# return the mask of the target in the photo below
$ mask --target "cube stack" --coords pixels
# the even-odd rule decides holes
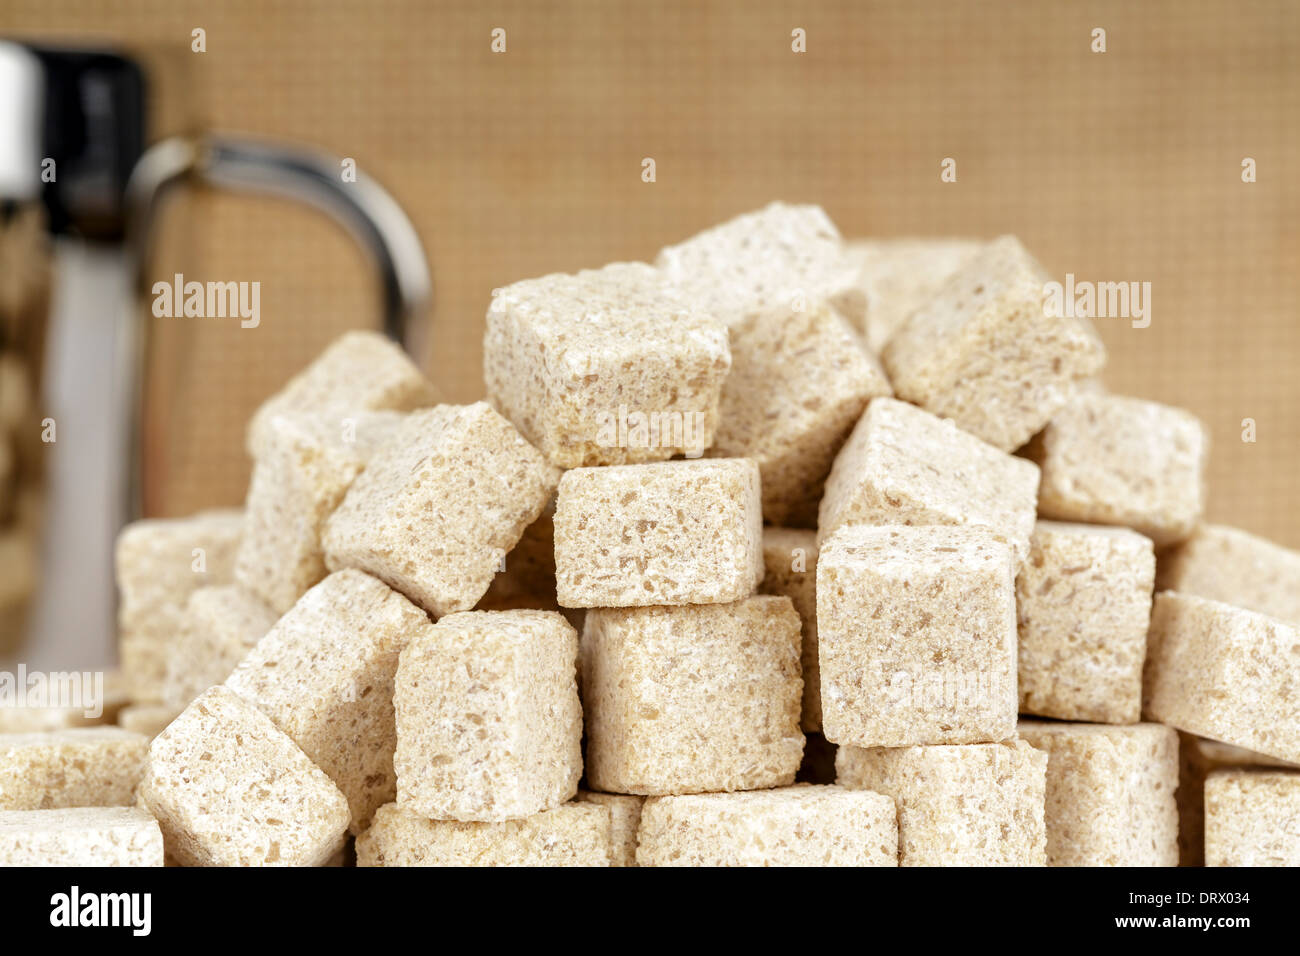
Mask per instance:
[[[1044,270],[1016,238],[846,242],[820,207],[775,203],[662,249],[654,259],[520,281],[494,291],[485,329],[486,402],[438,406],[432,387],[396,346],[369,332],[346,335],[258,410],[247,432],[254,473],[244,510],[135,524],[118,542],[122,653],[132,697],[116,728],[83,728],[56,714],[0,739],[0,861],[207,865],[330,865],[353,833],[358,865],[655,866],[1041,866],[1294,865],[1300,858],[1300,555],[1231,528],[1204,524],[1206,429],[1183,410],[1107,393],[1096,379],[1106,357],[1092,325],[1044,309]]]

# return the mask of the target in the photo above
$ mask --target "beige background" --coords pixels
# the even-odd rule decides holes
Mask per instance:
[[[1294,508],[1300,429],[1299,269],[1300,4],[1230,0],[968,3],[598,2],[539,3],[132,0],[0,0],[0,33],[130,44],[165,64],[161,111],[168,127],[216,127],[308,142],[354,158],[402,201],[428,246],[437,286],[430,372],[452,400],[479,397],[481,320],[492,288],[530,275],[652,255],[660,245],[775,198],[823,203],[846,236],[1018,233],[1057,277],[1153,282],[1153,323],[1143,331],[1103,319],[1111,388],[1186,406],[1202,416],[1213,432],[1211,515],[1300,547],[1300,513]],[[176,513],[241,499],[247,468],[241,449],[242,423],[259,401],[343,327],[374,323],[377,298],[351,241],[315,215],[267,201],[201,196],[171,208],[157,273],[262,282],[263,325],[251,332],[231,323],[171,322],[160,337],[154,394],[153,511]],[[958,183],[941,184],[938,163],[947,155],[958,160]],[[1259,163],[1259,183],[1242,185],[1239,164],[1248,155]],[[490,29],[508,30],[508,53],[489,52]],[[808,54],[790,53],[790,30],[807,29]],[[208,53],[187,52],[195,26],[207,29]],[[1108,30],[1108,53],[1090,53],[1090,30]],[[1244,416],[1258,420],[1258,443],[1239,441]],[[657,159],[658,183],[640,182],[640,160]]]

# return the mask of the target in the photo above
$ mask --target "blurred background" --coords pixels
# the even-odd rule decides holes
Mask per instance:
[[[115,0],[0,0],[0,37],[115,50],[143,65],[149,138],[227,130],[321,148],[354,161],[397,199],[425,244],[434,282],[431,325],[420,359],[446,399],[481,398],[481,326],[492,288],[531,276],[653,256],[660,246],[775,199],[822,204],[847,238],[1017,233],[1057,279],[1151,282],[1151,327],[1098,320],[1111,356],[1105,382],[1114,390],[1183,406],[1201,416],[1213,434],[1209,516],[1299,547],[1300,348],[1300,5],[1279,0],[1149,0],[1145,2],[815,2],[659,0],[655,3],[283,0]],[[299,204],[198,189],[186,191],[163,208],[150,275],[261,282],[261,326],[251,330],[221,319],[155,319],[149,361],[148,514],[175,515],[242,501],[248,474],[242,431],[252,410],[343,329],[380,324],[380,300],[371,268],[342,228]],[[940,182],[940,162],[956,159],[957,182]],[[491,52],[492,29],[506,30],[506,53]],[[806,30],[807,53],[791,52],[793,29]],[[656,160],[656,182],[642,182],[642,159]],[[1257,182],[1242,183],[1242,161],[1256,161]],[[1106,30],[1106,52],[1092,52],[1094,28]],[[1244,418],[1256,421],[1256,442],[1241,441]],[[194,29],[205,31],[206,52],[192,52]],[[57,587],[94,589],[103,583],[62,580]]]

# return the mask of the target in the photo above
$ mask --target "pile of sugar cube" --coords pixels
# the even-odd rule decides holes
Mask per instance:
[[[845,241],[821,208],[776,203],[661,250],[656,260],[525,280],[495,291],[485,320],[486,403],[447,405],[400,349],[375,333],[345,334],[257,411],[246,436],[254,467],[244,509],[132,524],[117,542],[123,700],[114,726],[80,726],[51,712],[0,735],[0,863],[163,865],[1125,865],[1300,865],[1300,555],[1235,529],[1203,524],[1207,431],[1179,408],[1109,393],[1099,382],[1105,351],[1091,324],[1044,308],[1045,271],[1016,239]]]

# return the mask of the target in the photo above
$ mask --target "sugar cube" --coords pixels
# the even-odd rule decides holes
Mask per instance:
[[[1219,770],[1210,774],[1205,784],[1205,865],[1215,867],[1300,867],[1300,772],[1253,770]]]
[[[614,263],[599,269],[526,280],[495,291],[488,313],[484,349],[484,370],[488,393],[494,405],[554,464],[565,468],[663,460],[681,452],[698,456],[713,443],[722,384],[731,365],[727,331],[720,319],[681,296],[654,267],[643,263]]]
[[[143,735],[151,740],[170,724],[182,710],[163,704],[133,704],[122,709],[117,716],[117,723],[122,729]]]
[[[733,604],[589,610],[582,638],[581,674],[587,730],[587,779],[597,790],[650,795],[767,788],[793,783],[805,742],[799,726],[802,685],[799,668],[800,624],[789,598],[759,595]]]
[[[1178,815],[1175,799],[1179,769],[1177,731],[1160,725],[1147,723],[1128,726],[1022,721],[1019,726],[1020,736],[1033,747],[1048,754],[1045,803],[1048,866],[1176,866],[1178,862]]]
[[[1290,762],[1300,763],[1300,709],[1295,705],[1300,689],[1300,673],[1294,663],[1300,642],[1300,630],[1275,618],[1208,599],[1164,591],[1155,597],[1144,674],[1144,708],[1149,719]]]
[[[404,419],[399,412],[353,412],[332,418],[304,413],[276,415],[264,422],[262,440],[254,464],[246,501],[247,523],[234,570],[237,582],[282,615],[298,598],[327,574],[320,537],[326,519],[339,505],[349,487],[369,459]]]
[[[764,518],[770,523],[812,527],[816,524],[818,503],[835,456],[871,398],[892,393],[876,357],[866,351],[854,330],[830,305],[823,305],[786,315],[760,316],[731,331],[732,367],[722,392],[720,421],[711,455],[721,457],[752,458],[759,465]]]
[[[1149,401],[1100,393],[1081,394],[1060,410],[1024,452],[1042,468],[1038,507],[1041,518],[1128,526],[1146,535],[1160,548],[1190,536],[1200,519],[1205,507],[1205,470],[1209,443],[1208,434],[1199,420],[1184,410]]]
[[[861,301],[855,312],[861,315],[860,331],[865,334],[868,346],[878,353],[893,334],[913,313],[933,299],[945,281],[983,247],[984,243],[975,239],[942,237],[853,240],[846,243],[846,254],[857,271],[854,283],[854,295]]]
[[[393,763],[396,733],[393,697],[399,655],[409,642],[431,633],[433,626],[424,612],[376,578],[352,569],[332,574],[305,594],[244,658],[224,682],[227,688],[260,708],[344,793],[352,810],[352,832],[360,832],[378,807],[392,800],[397,792]]]
[[[617,867],[637,867],[636,856],[640,819],[645,798],[639,795],[611,794],[584,790],[580,790],[575,798],[577,802],[598,804],[607,808],[610,814],[610,842],[611,850],[610,865]]]
[[[1232,604],[1300,625],[1300,553],[1238,529],[1220,525],[1202,524],[1184,541],[1161,555],[1158,570],[1158,587]]]
[[[1021,560],[1026,553],[1035,518],[1038,470],[1032,463],[1006,454],[915,406],[888,398],[876,398],[870,404],[833,464],[819,512],[819,538],[823,541],[844,524],[977,526],[991,529],[1012,545]]]
[[[148,769],[138,791],[142,805],[156,818],[162,830],[168,857],[185,866],[323,865],[338,849],[350,819],[347,799],[330,780],[264,713],[222,685],[204,692],[150,744]]]
[[[0,867],[98,867],[102,866],[159,867],[164,866],[164,843],[158,824],[149,814],[135,807],[79,807],[59,809],[0,811]]]
[[[801,670],[804,683],[801,726],[807,732],[820,732],[822,721],[816,609],[816,571],[818,556],[818,547],[815,531],[766,526],[763,530],[763,549],[765,573],[760,589],[761,593],[789,597],[801,621]]]
[[[964,744],[999,741],[1014,736],[1017,710],[1016,658],[1015,563],[1011,547],[979,528],[848,525],[825,541],[818,561],[817,611],[823,733],[831,742],[862,747],[902,747],[921,744]]]
[[[180,519],[146,519],[129,524],[118,536],[115,563],[120,599],[119,611],[120,657],[133,699],[140,702],[160,702],[172,640],[180,627],[189,594],[200,587],[233,583],[234,563],[245,523],[242,510],[215,510]]]
[[[1008,453],[1023,445],[1067,403],[1077,382],[1097,374],[1105,362],[1105,351],[1089,320],[1054,313],[1044,306],[1046,273],[1014,236],[1002,236],[972,255],[890,338],[881,355],[896,394],[940,416],[952,418],[960,427]]]
[[[1048,756],[1020,739],[1006,743],[957,746],[923,746],[892,749],[840,747],[837,754],[838,783],[853,789],[867,789],[893,797],[898,807],[900,862],[902,866],[1045,866],[1047,857],[1044,809]]]
[[[378,577],[436,616],[472,608],[486,592],[502,558],[545,507],[555,489],[559,473],[509,423],[484,402],[464,406],[440,406],[408,415],[352,484],[338,509],[327,520],[323,537],[327,568],[336,570],[352,566]]]
[[[503,866],[516,867],[609,866],[611,857],[610,816],[608,808],[591,803],[569,803],[522,818],[491,823],[431,820],[393,803],[379,809],[373,825],[357,840],[357,865],[365,867],[424,866]]]
[[[570,470],[560,479],[554,526],[558,602],[565,607],[617,607],[724,603],[752,595],[763,575],[761,506],[758,468],[749,459],[710,459]]]
[[[406,411],[432,405],[436,402],[436,392],[400,346],[377,332],[354,330],[339,337],[312,362],[258,408],[250,420],[246,438],[247,451],[256,459],[269,422],[277,416],[304,413],[335,421],[361,411]]]
[[[1039,521],[1031,538],[1029,555],[1016,582],[1019,643],[1019,691],[1021,712],[1067,720],[1131,725],[1140,719],[1142,674],[1155,571],[1155,556],[1151,540],[1128,529]]]
[[[563,616],[553,612],[520,610],[493,612],[467,612],[446,616],[402,651],[395,687],[397,804],[427,818],[484,822],[526,817],[558,806],[574,797],[582,771],[582,711],[576,681],[578,637]]]
[[[279,617],[259,599],[240,587],[227,585],[201,588],[191,593],[174,640],[168,650],[168,663],[161,696],[164,704],[177,713],[207,688],[224,681],[244,657],[271,628]]]
[[[865,867],[898,865],[898,833],[894,800],[878,793],[827,786],[799,785],[762,791],[653,797],[647,799],[642,814],[637,857],[639,866],[842,866]]]
[[[774,202],[758,211],[742,215],[661,250],[655,264],[689,298],[733,328],[763,315],[786,315],[830,301],[850,312],[862,309],[854,296],[855,267],[845,255],[839,231],[819,206]]]
[[[134,803],[136,788],[145,770],[149,739],[113,726],[74,728],[41,732],[0,734],[0,810],[36,810],[94,806],[124,806]]]

